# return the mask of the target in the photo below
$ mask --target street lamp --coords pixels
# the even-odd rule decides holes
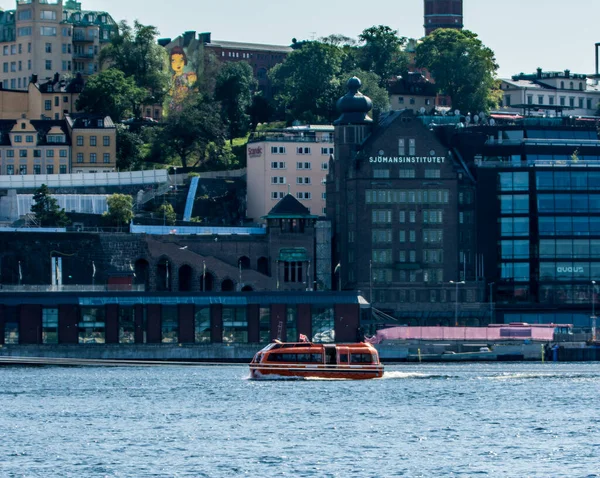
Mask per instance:
[[[174,167],[174,174],[175,186],[174,190],[177,191],[177,167]]]
[[[450,284],[455,284],[455,327],[458,327],[458,288],[459,284],[465,284],[465,281],[450,281]]]
[[[596,286],[596,282],[597,281],[593,280],[591,281],[592,285],[592,317],[591,315],[592,323],[592,341],[595,342],[596,340],[596,320],[597,318],[595,312],[595,298]]]

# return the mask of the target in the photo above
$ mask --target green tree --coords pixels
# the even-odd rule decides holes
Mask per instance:
[[[307,42],[289,55],[284,63],[279,64],[270,70],[269,75],[275,88],[278,92],[274,98],[276,106],[279,112],[284,114],[288,122],[299,120],[311,123],[320,123],[332,121],[335,115],[335,95],[339,88],[339,78],[341,71],[342,52],[337,46],[316,42]]]
[[[172,205],[167,202],[162,203],[157,210],[157,217],[162,218],[164,225],[175,225],[177,217]]]
[[[228,135],[231,143],[235,137],[243,136],[248,132],[250,121],[249,110],[252,105],[253,92],[256,88],[258,84],[254,76],[252,68],[247,62],[231,62],[222,67],[216,79],[215,99],[221,103],[222,116],[223,122],[227,125],[229,134]]]
[[[120,121],[129,116],[139,116],[141,106],[147,97],[147,90],[136,85],[132,77],[125,77],[123,72],[114,68],[110,68],[90,77],[76,103],[77,109],[90,113],[110,116],[116,122]]]
[[[113,194],[107,198],[108,211],[104,213],[104,217],[113,225],[119,227],[119,228],[124,225],[128,225],[132,220],[134,216],[133,209],[133,200],[131,196],[123,194]]]
[[[59,207],[56,199],[51,196],[47,185],[43,184],[34,192],[33,199],[34,203],[31,208],[31,212],[35,214],[37,220],[42,227],[63,227],[71,223],[66,215],[65,210]]]
[[[142,149],[144,142],[139,134],[131,131],[122,125],[118,125],[117,128],[116,153],[117,161],[117,168],[121,171],[133,170],[138,168],[140,164],[142,155]]]
[[[126,78],[132,77],[138,87],[144,88],[147,92],[146,103],[162,103],[169,86],[170,76],[167,66],[167,51],[155,42],[159,32],[156,27],[144,25],[135,20],[133,28],[124,21],[119,24],[119,33],[112,37],[110,43],[101,50],[100,57],[101,63],[105,63],[123,72]]]
[[[357,52],[357,63],[359,68],[363,70],[376,73],[380,78],[379,83],[381,87],[386,87],[389,80],[396,76],[404,75],[408,69],[409,59],[407,55],[402,49],[406,42],[406,37],[398,37],[398,32],[387,26],[379,25],[365,29],[359,36],[359,40],[363,43]]]
[[[196,165],[205,159],[208,145],[212,143],[222,146],[224,142],[223,126],[217,104],[211,101],[203,94],[187,98],[181,105],[181,109],[172,111],[164,122],[160,133],[155,136],[155,147],[171,152],[180,158],[183,167],[188,167],[191,157],[196,157]]]
[[[438,29],[428,36],[417,46],[416,57],[416,63],[418,67],[427,68],[432,75],[438,87],[452,98],[453,107],[465,112],[472,112],[487,111],[494,106],[498,97],[497,93],[498,85],[496,74],[498,67],[493,51],[484,45],[475,33],[466,30],[444,29]]]

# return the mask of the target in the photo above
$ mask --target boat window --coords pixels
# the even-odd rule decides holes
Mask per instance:
[[[372,358],[371,354],[351,354],[351,363],[372,363]]]
[[[314,363],[321,363],[323,362],[322,355],[323,354],[311,354],[311,362]]]
[[[272,353],[268,355],[268,357],[267,361],[272,362],[296,362],[297,360],[297,356],[296,354],[288,353]]]
[[[346,354],[340,354],[340,363],[348,363],[348,355]]]

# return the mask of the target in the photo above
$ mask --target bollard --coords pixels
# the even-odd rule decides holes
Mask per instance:
[[[419,347],[418,352],[418,356],[420,364],[422,361],[421,353],[421,349]]]
[[[541,357],[542,363],[545,363],[545,349],[544,344],[541,344]]]

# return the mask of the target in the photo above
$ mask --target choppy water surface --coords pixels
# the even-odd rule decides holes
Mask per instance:
[[[247,366],[132,368],[0,368],[0,477],[234,477],[238,476],[339,477],[418,477],[451,476],[579,477],[600,476],[600,364],[509,364],[413,365],[387,366],[384,379],[368,381],[250,381]]]

